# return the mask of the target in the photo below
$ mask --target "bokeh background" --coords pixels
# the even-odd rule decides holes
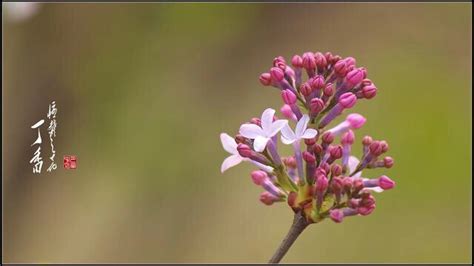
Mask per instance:
[[[260,190],[249,178],[250,165],[240,165],[221,175],[220,164],[227,155],[219,142],[219,132],[236,133],[240,123],[260,114],[267,107],[280,108],[281,102],[278,90],[260,86],[258,75],[267,70],[276,55],[288,57],[308,51],[331,51],[336,54],[356,57],[359,65],[367,67],[371,78],[379,88],[378,97],[357,105],[354,111],[364,113],[369,123],[356,133],[360,137],[366,134],[388,140],[396,166],[382,171],[397,181],[397,188],[377,196],[377,210],[370,216],[347,219],[342,225],[328,221],[308,228],[285,257],[283,262],[467,262],[471,260],[471,94],[471,4],[101,4],[41,4],[25,13],[11,8],[3,8],[3,160],[3,262],[266,262],[287,232],[292,219],[291,210],[284,204],[265,206],[258,201]],[[58,170],[46,174],[47,158],[41,175],[33,175],[29,161],[34,151],[30,145],[36,136],[30,126],[46,115],[48,105],[54,99],[59,107],[56,143]],[[62,155],[78,155],[78,170],[62,169]],[[383,172],[376,170],[367,175],[374,177]]]

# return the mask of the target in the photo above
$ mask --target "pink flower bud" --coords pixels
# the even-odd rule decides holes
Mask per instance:
[[[238,144],[237,149],[241,157],[248,158],[252,156],[254,152],[248,145],[244,144]]]
[[[333,176],[340,176],[342,173],[342,166],[338,164],[333,164],[331,167],[331,172]]]
[[[307,146],[311,146],[315,144],[316,142],[315,138],[311,138],[307,139],[304,139],[304,141]]]
[[[383,159],[384,165],[386,168],[390,168],[392,167],[394,163],[394,159],[391,157],[386,157]]]
[[[343,94],[339,97],[339,101],[338,101],[341,106],[346,109],[352,108],[355,104],[357,100],[357,96],[350,92],[348,92]]]
[[[307,163],[311,163],[311,164],[316,162],[316,159],[314,155],[309,152],[305,151],[304,153],[303,151],[303,158]]]
[[[352,187],[357,191],[358,191],[364,188],[364,183],[362,179],[360,178],[353,178],[352,181]]]
[[[342,151],[343,151],[342,147],[338,145],[339,146],[330,146],[329,148],[329,152],[331,156],[331,158],[336,159],[338,159],[342,157]]]
[[[359,207],[359,205],[361,201],[362,200],[358,199],[353,198],[349,200],[347,206],[354,209],[358,207]]]
[[[323,168],[325,167],[321,167],[321,166],[317,168],[316,168],[314,176],[315,174],[315,176],[322,175],[327,175],[327,171]]]
[[[282,160],[285,165],[286,166],[290,168],[296,168],[297,165],[296,162],[295,158],[292,156],[288,157],[286,157],[282,159]]]
[[[367,79],[363,79],[361,83],[362,86],[368,86],[373,84],[373,82],[369,79],[365,78]]]
[[[280,110],[282,114],[286,119],[291,120],[296,119],[296,117],[293,112],[290,106],[286,104],[284,104],[281,108]]]
[[[360,202],[360,206],[370,206],[375,205],[375,198],[369,193],[362,193],[362,198]]]
[[[319,167],[317,167],[321,169],[321,171],[324,171],[324,175],[328,175],[325,173],[329,173],[330,171],[330,167],[328,163],[324,162],[325,163],[321,163]]]
[[[327,144],[329,144],[333,142],[334,140],[334,135],[332,133],[328,132],[327,132],[322,135],[322,141]]]
[[[334,58],[332,53],[330,52],[326,52],[324,55],[326,60],[328,64],[333,64],[333,58]]]
[[[251,173],[251,177],[253,181],[256,185],[262,185],[262,184],[268,177],[268,176],[264,171],[260,170],[256,170]]]
[[[349,130],[345,133],[344,133],[341,139],[341,142],[342,144],[351,145],[354,143],[355,135],[354,137],[354,132],[351,130]]]
[[[269,86],[271,83],[271,74],[269,73],[262,73],[259,78],[261,84],[265,86]]]
[[[321,145],[319,144],[315,144],[311,147],[313,148],[313,152],[316,154],[321,154],[322,150],[323,150]]]
[[[348,57],[344,59],[344,60],[348,66],[355,66],[356,62],[355,58],[351,57]]]
[[[291,61],[293,66],[296,68],[302,68],[303,66],[303,59],[298,55],[294,55]]]
[[[336,209],[335,210],[331,210],[330,213],[330,217],[333,221],[337,223],[341,223],[343,221],[344,215],[342,211],[343,210]]]
[[[365,69],[359,68],[351,71],[346,75],[346,79],[345,80],[347,83],[348,84],[353,87],[354,86],[358,84],[364,79],[366,74],[364,70]]]
[[[316,63],[317,66],[319,70],[323,69],[327,66],[327,62],[326,58],[322,53],[318,52],[314,54],[315,59]]]
[[[313,53],[309,52],[307,52],[303,54],[302,61],[303,67],[307,69],[312,69],[316,68],[316,61]]]
[[[325,80],[323,76],[319,75],[310,80],[310,84],[313,89],[321,89],[325,87]]]
[[[284,71],[280,68],[276,67],[272,67],[270,70],[270,72],[272,79],[278,82],[283,80],[284,78]]]
[[[377,87],[376,89],[375,85],[371,84],[371,85],[364,86],[362,89],[362,94],[366,99],[370,99],[376,96],[377,91]]]
[[[277,67],[283,70],[286,70],[287,67],[285,63],[283,62],[277,62],[275,66],[276,67]]]
[[[342,179],[343,185],[343,187],[347,190],[351,189],[352,187],[352,183],[353,181],[351,177],[346,177]]]
[[[327,83],[323,91],[323,94],[328,97],[332,96],[334,93],[334,87],[332,83]]]
[[[338,55],[335,55],[332,57],[331,64],[333,64],[333,65],[342,59],[342,57]]]
[[[373,212],[375,208],[375,203],[374,205],[368,206],[362,206],[357,208],[357,212],[361,215],[365,216],[368,215]]]
[[[286,66],[285,71],[285,75],[286,75],[294,79],[295,78],[295,74],[294,70],[290,67]]]
[[[273,63],[274,66],[283,69],[281,70],[285,70],[286,66],[286,62],[284,58],[281,56],[277,56],[279,57],[274,58]]]
[[[336,193],[338,193],[342,192],[343,186],[344,185],[342,179],[338,177],[333,177],[331,184],[331,186],[332,190]]]
[[[260,194],[260,201],[266,205],[271,205],[275,202],[278,201],[278,198],[270,193],[266,191]]]
[[[295,94],[289,90],[287,89],[283,90],[282,89],[281,96],[282,98],[285,103],[285,104],[290,105],[290,106],[295,104],[297,100],[297,98]]]
[[[287,63],[286,62],[286,61],[283,56],[278,56],[274,58],[273,61],[274,66],[279,62]]]
[[[303,83],[300,87],[300,90],[303,95],[305,96],[309,96],[312,92],[312,87],[306,82],[307,83]]]
[[[368,136],[364,136],[364,138],[362,140],[362,144],[366,146],[370,145],[373,141],[372,137]]]
[[[355,113],[351,113],[353,114],[349,114],[346,118],[346,120],[350,125],[351,129],[357,129],[361,127],[365,124],[366,120],[362,115]]]
[[[346,75],[347,71],[347,65],[345,61],[343,60],[341,60],[334,64],[334,70],[336,74],[337,75],[341,77]]]
[[[316,191],[321,192],[325,191],[328,187],[328,178],[324,175],[318,175],[316,181]]]
[[[374,141],[369,145],[369,149],[370,153],[376,156],[378,156],[382,154],[383,153],[382,146],[380,142],[381,141]]]
[[[312,98],[310,102],[310,109],[312,114],[318,113],[324,109],[325,105],[323,101],[319,98]]]
[[[395,186],[395,182],[388,177],[384,175],[380,177],[379,178],[379,185],[382,189],[387,190],[391,189]]]

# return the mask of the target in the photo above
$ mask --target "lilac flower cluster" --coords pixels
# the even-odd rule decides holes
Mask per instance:
[[[356,60],[351,57],[344,58],[330,53],[307,52],[302,55],[293,56],[290,67],[282,56],[275,58],[269,72],[261,74],[260,81],[264,86],[271,86],[280,90],[284,104],[280,110],[285,119],[276,119],[274,110],[270,108],[266,109],[260,118],[253,118],[247,123],[241,125],[239,132],[234,138],[223,132],[220,137],[224,149],[232,155],[223,161],[221,172],[244,161],[252,163],[259,169],[251,173],[252,181],[265,190],[260,196],[260,201],[267,205],[286,201],[294,212],[301,212],[309,223],[316,223],[328,217],[339,224],[345,216],[368,215],[375,209],[375,199],[371,193],[392,189],[396,183],[385,175],[371,179],[362,176],[362,170],[382,167],[391,168],[394,162],[391,157],[381,157],[390,148],[385,140],[376,140],[366,135],[362,140],[362,156],[360,160],[351,154],[352,146],[355,141],[355,131],[363,126],[367,120],[361,115],[356,113],[348,114],[344,121],[332,127],[328,127],[334,119],[363,99],[371,99],[377,94],[377,88],[367,76],[366,68],[356,66]],[[292,146],[294,154],[286,157],[281,157],[278,151],[278,133],[283,144]],[[297,123],[293,131],[289,121]],[[307,79],[303,81],[303,72],[307,74]]]

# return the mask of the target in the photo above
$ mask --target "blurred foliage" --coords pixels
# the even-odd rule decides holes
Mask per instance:
[[[367,125],[356,133],[359,138],[367,134],[387,140],[396,163],[392,169],[383,171],[397,182],[396,189],[377,196],[377,209],[371,216],[352,218],[339,225],[328,221],[308,228],[283,260],[287,262],[467,262],[471,257],[471,93],[471,4],[148,4],[43,4],[35,16],[20,23],[4,21],[3,160],[4,262],[266,262],[286,233],[293,217],[286,203],[268,207],[258,202],[259,190],[249,179],[250,165],[242,165],[222,174],[218,171],[225,156],[218,137],[220,132],[235,133],[242,122],[259,115],[267,107],[279,108],[281,103],[278,91],[258,85],[258,75],[269,67],[274,57],[319,50],[356,58],[359,65],[366,67],[380,92],[375,99],[358,104],[354,111],[362,113],[369,119]],[[60,162],[63,154],[78,155],[78,169],[72,172],[60,168],[51,174],[32,175],[28,162],[33,152],[29,146],[34,135],[29,127],[44,116],[51,100],[56,100],[59,109],[56,145]],[[366,175],[373,177],[383,172],[375,169]]]

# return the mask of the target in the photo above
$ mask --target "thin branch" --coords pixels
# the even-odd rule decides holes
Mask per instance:
[[[292,226],[291,226],[289,231],[276,251],[272,257],[269,261],[269,263],[279,263],[284,256],[298,237],[309,224],[300,212],[296,213],[295,214]]]

